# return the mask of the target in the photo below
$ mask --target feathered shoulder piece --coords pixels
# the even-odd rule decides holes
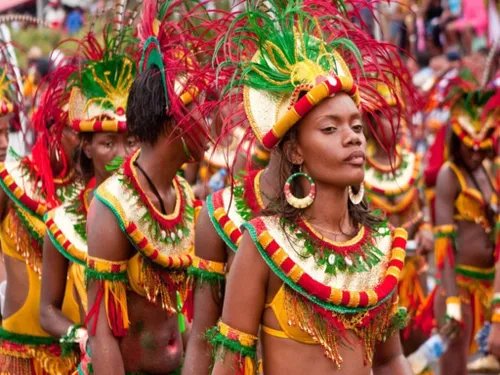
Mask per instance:
[[[376,90],[376,82],[383,82],[394,92],[394,77],[399,77],[398,67],[403,66],[398,54],[393,46],[378,42],[349,20],[347,10],[349,4],[344,2],[291,0],[287,2],[279,0],[264,1],[246,1],[246,11],[236,16],[228,32],[219,40],[217,58],[222,54],[224,61],[220,62],[221,70],[232,71],[228,76],[225,94],[242,93],[245,112],[257,138],[268,150],[277,145],[287,131],[321,101],[340,92],[348,93],[356,104],[375,114],[381,111],[387,111],[383,97]]]

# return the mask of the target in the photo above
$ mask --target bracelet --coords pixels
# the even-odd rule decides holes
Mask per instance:
[[[491,306],[494,307],[497,305],[500,305],[500,293],[495,293],[492,298],[491,302]]]
[[[446,317],[457,321],[460,322],[462,321],[461,306],[461,302],[459,297],[453,296],[452,297],[448,297],[446,300]]]
[[[419,227],[419,230],[426,230],[432,232],[433,232],[433,228],[431,224],[427,222],[423,222]]]
[[[491,318],[491,322],[494,323],[500,323],[500,308],[496,308],[493,312]]]
[[[62,351],[62,356],[67,357],[71,353],[73,349],[73,345],[78,343],[87,336],[87,331],[83,328],[81,324],[76,324],[68,328],[67,333],[63,336],[59,340]]]

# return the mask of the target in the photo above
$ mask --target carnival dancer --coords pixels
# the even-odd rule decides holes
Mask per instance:
[[[130,36],[127,28],[115,33],[109,26],[104,29],[103,42],[99,42],[96,35],[90,32],[81,40],[78,51],[82,51],[82,56],[78,56],[83,61],[70,78],[67,89],[70,93],[69,108],[69,119],[74,131],[80,134],[79,164],[80,178],[85,189],[63,204],[45,215],[45,221],[47,232],[44,239],[43,260],[43,272],[40,314],[40,321],[43,329],[54,337],[59,338],[65,349],[71,349],[74,344],[87,337],[82,325],[87,309],[87,296],[84,279],[87,252],[86,237],[86,225],[88,208],[93,196],[95,188],[111,175],[116,160],[124,160],[126,156],[136,149],[136,139],[128,135],[125,114],[128,94],[136,72],[134,53],[135,40]],[[76,323],[70,320],[61,309],[68,279],[72,286],[80,306],[80,318]],[[121,41],[121,44],[112,44],[111,38]]]
[[[447,101],[451,104],[449,139],[449,150],[450,160],[444,164],[438,175],[436,189],[436,219],[434,231],[436,265],[440,284],[433,293],[435,315],[439,325],[451,331],[452,341],[447,352],[443,355],[440,361],[441,371],[447,371],[458,375],[467,373],[466,366],[469,352],[475,351],[475,344],[472,339],[485,320],[491,298],[494,273],[494,245],[493,230],[498,210],[498,191],[493,179],[483,164],[486,157],[491,156],[494,142],[493,137],[498,119],[498,104],[492,99],[495,91],[481,90],[473,78],[464,78],[456,81],[455,87],[451,88]]]
[[[221,316],[223,306],[225,279],[230,268],[242,236],[241,225],[258,215],[270,203],[270,197],[278,195],[278,188],[275,177],[280,171],[280,159],[279,154],[274,154],[270,159],[269,165],[263,169],[255,169],[251,168],[238,174],[231,185],[219,191],[208,196],[205,207],[201,210],[197,225],[195,240],[195,258],[189,272],[195,281],[194,302],[194,316],[192,329],[187,349],[183,375],[192,374],[209,374],[212,366],[212,348],[207,341],[204,335],[208,329],[216,325]],[[245,155],[252,151],[248,150]]]
[[[433,250],[433,232],[424,202],[422,179],[422,160],[421,156],[399,145],[400,130],[394,138],[390,120],[380,116],[380,126],[374,127],[375,133],[368,133],[368,153],[364,184],[366,194],[372,208],[381,210],[386,216],[390,227],[403,227],[408,233],[408,237],[412,245],[411,250],[407,247],[407,253],[398,288],[400,306],[406,308],[410,318],[413,319],[418,310],[424,302],[427,294],[426,279],[426,254]],[[412,323],[405,327],[403,344],[406,354],[413,353],[423,342],[425,336],[414,331]],[[401,121],[405,122],[409,115],[408,111],[397,113],[399,103],[404,100],[399,96],[392,95],[387,86],[379,85],[377,89],[387,103],[394,108],[393,116],[402,116]],[[408,102],[404,107],[409,108]]]
[[[89,342],[87,353],[79,368],[80,373],[101,375],[134,373],[165,374],[177,372],[181,365],[183,349],[177,314],[177,293],[184,297],[186,290],[186,269],[192,262],[195,217],[199,207],[187,182],[176,174],[183,164],[189,162],[198,162],[202,159],[209,132],[204,123],[206,114],[201,99],[207,84],[214,80],[211,70],[198,64],[194,51],[204,56],[211,52],[205,51],[191,20],[196,16],[197,7],[188,11],[181,0],[157,6],[156,1],[148,0],[144,5],[139,31],[143,54],[140,60],[139,74],[132,85],[127,104],[127,123],[130,134],[136,136],[140,144],[140,150],[127,159],[121,169],[97,189],[89,210],[87,226],[88,255],[86,275],[88,282],[88,322]]]
[[[75,181],[75,175],[71,161],[72,152],[77,144],[77,137],[68,125],[67,103],[69,99],[64,90],[71,66],[52,74],[47,90],[42,95],[39,108],[32,120],[37,139],[31,155],[17,160],[0,164],[0,210],[2,217],[0,239],[7,272],[7,284],[2,326],[0,330],[0,367],[2,374],[12,375],[69,374],[75,369],[77,356],[73,353],[63,357],[58,340],[52,337],[41,328],[39,316],[43,237],[45,233],[45,225],[42,217],[47,211],[75,197],[81,188]],[[75,322],[79,320],[78,307],[71,293],[67,293],[62,308],[66,315]]]
[[[397,329],[404,319],[397,307],[396,287],[405,256],[406,233],[402,228],[390,232],[381,220],[368,212],[361,187],[363,182],[366,144],[360,110],[360,90],[369,90],[377,79],[392,85],[378,67],[379,62],[395,74],[400,63],[383,47],[339,14],[330,3],[293,1],[286,3],[268,1],[264,3],[247,4],[247,9],[223,39],[237,47],[241,37],[257,44],[253,58],[237,60],[233,47],[229,57],[237,70],[236,88],[243,89],[246,114],[257,137],[269,150],[274,147],[284,160],[278,182],[285,187],[264,214],[242,225],[245,229],[228,277],[222,319],[208,335],[215,348],[215,365],[213,374],[255,374],[257,334],[261,324],[263,370],[266,375],[281,374],[327,373],[352,374],[388,373],[410,374],[411,370],[403,357]],[[371,46],[362,53],[356,46]],[[373,102],[375,110],[388,111]],[[309,189],[309,193],[303,198],[297,197]]]
[[[22,90],[18,80],[15,79],[15,69],[17,66],[10,58],[6,45],[2,43],[0,46],[0,52],[1,56],[0,63],[0,162],[4,162],[7,156],[9,144],[9,133],[11,128],[11,124],[19,124],[20,120],[20,115],[24,110]],[[2,297],[4,294],[2,291],[5,286],[6,275],[3,257],[0,257],[0,317],[4,301]]]

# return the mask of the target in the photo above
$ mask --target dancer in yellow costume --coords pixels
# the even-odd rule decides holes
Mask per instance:
[[[257,137],[266,148],[276,150],[283,160],[278,179],[284,190],[270,200],[274,203],[262,215],[242,225],[245,229],[228,277],[221,321],[207,334],[216,352],[213,374],[254,374],[258,333],[261,326],[262,359],[264,374],[353,374],[412,373],[402,353],[397,331],[404,318],[397,306],[396,287],[405,256],[406,234],[404,229],[388,230],[380,219],[368,212],[360,186],[364,178],[366,140],[363,133],[360,93],[378,80],[392,86],[388,78],[378,68],[380,62],[394,74],[400,61],[393,59],[390,46],[382,46],[350,22],[348,18],[329,2],[305,2],[295,1],[247,2],[247,8],[223,38],[229,47],[228,63],[236,67],[235,80],[229,87],[243,92],[246,115]],[[249,60],[234,53],[242,36],[259,51]],[[358,47],[370,46],[361,52]]]
[[[498,188],[483,163],[486,157],[490,156],[493,149],[494,142],[493,138],[498,117],[498,104],[494,97],[495,91],[480,89],[478,84],[469,74],[462,77],[450,91],[451,114],[449,128],[449,148],[450,160],[444,164],[439,173],[436,188],[435,256],[440,284],[433,293],[435,315],[439,325],[454,330],[457,338],[452,341],[448,350],[441,359],[441,372],[447,371],[458,375],[467,373],[466,367],[468,354],[475,351],[474,335],[481,327],[487,317],[495,272],[495,240],[493,234],[498,208]]]
[[[87,212],[94,193],[94,189],[104,181],[136,147],[135,138],[129,136],[127,132],[125,112],[129,89],[135,77],[134,46],[135,41],[130,35],[130,28],[115,32],[108,25],[103,34],[104,42],[100,42],[93,33],[87,34],[80,43],[80,51],[85,51],[82,56],[84,63],[74,69],[66,90],[70,92],[69,109],[69,119],[74,131],[80,133],[79,168],[81,181],[87,187],[73,198],[45,215],[47,233],[44,240],[43,271],[40,317],[42,328],[54,337],[59,338],[64,348],[71,349],[74,344],[85,340],[86,333],[82,326],[87,309],[87,295],[84,280],[84,273],[87,257],[86,232]],[[67,280],[74,285],[73,291],[77,296],[80,307],[80,320],[75,324],[61,310]],[[114,45],[110,42],[113,37],[122,41],[121,45]]]
[[[142,17],[138,29],[143,54],[139,61],[139,73],[132,85],[127,104],[127,124],[130,134],[137,136],[141,148],[127,159],[117,173],[102,184],[97,190],[89,210],[87,225],[88,253],[86,275],[88,282],[88,321],[89,343],[86,356],[79,367],[80,374],[176,373],[180,370],[183,354],[183,345],[179,327],[176,293],[185,297],[187,269],[192,263],[195,222],[200,203],[196,200],[188,183],[176,174],[184,163],[198,162],[202,159],[209,136],[204,109],[207,103],[203,101],[206,85],[214,80],[212,69],[199,64],[191,48],[197,45],[196,51],[205,57],[208,52],[194,35],[200,35],[191,22],[192,13],[185,8],[183,0],[158,4],[153,0],[144,1]]]
[[[82,186],[75,182],[75,175],[71,163],[71,154],[77,143],[76,136],[69,126],[67,108],[68,96],[64,89],[68,78],[67,69],[52,73],[49,86],[41,98],[39,108],[32,120],[37,138],[31,155],[15,161],[0,163],[0,210],[2,217],[0,237],[7,273],[7,284],[2,327],[0,331],[0,372],[4,375],[52,375],[69,374],[74,370],[77,358],[74,352],[62,357],[59,341],[53,338],[41,328],[39,316],[40,294],[42,271],[42,248],[45,231],[43,215],[51,209],[74,198],[81,191]],[[69,282],[62,309],[73,322],[79,322],[78,307],[71,292]]]
[[[402,227],[408,232],[408,236],[415,245],[412,250],[412,256],[407,254],[398,289],[400,307],[406,308],[411,320],[425,300],[427,294],[426,279],[426,259],[421,254],[426,254],[433,250],[433,235],[432,230],[424,203],[421,178],[423,170],[421,156],[398,144],[397,139],[402,136],[401,131],[393,138],[390,120],[381,115],[380,127],[375,127],[375,133],[367,135],[372,146],[368,151],[364,185],[368,200],[372,209],[380,209],[387,218],[390,227]],[[407,112],[397,113],[399,102],[404,100],[399,96],[391,95],[386,85],[380,85],[376,88],[382,98],[392,110],[392,116],[401,116],[403,123],[409,116]],[[409,324],[404,331],[404,345],[406,354],[412,353],[422,344],[423,336],[416,333],[411,336],[414,324]],[[378,144],[377,139],[383,144]],[[408,108],[408,102],[404,108]]]

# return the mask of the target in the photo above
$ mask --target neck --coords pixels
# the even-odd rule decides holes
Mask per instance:
[[[260,180],[260,188],[263,202],[265,206],[269,205],[270,201],[269,197],[277,197],[281,189],[278,183],[278,179],[276,177],[280,175],[281,160],[281,156],[277,153],[272,152],[269,163],[262,173]],[[256,192],[257,194],[260,192]]]
[[[152,181],[155,187],[161,192],[167,191],[171,185],[174,178],[181,167],[187,160],[187,159],[180,140],[171,140],[166,136],[162,136],[154,145],[144,144],[142,145],[139,158],[137,160],[138,163]]]
[[[347,233],[352,231],[352,225],[348,209],[348,187],[338,187],[327,184],[316,183],[316,189],[317,193],[314,202],[310,207],[306,209],[304,217],[313,224],[317,225],[323,228],[327,228],[335,232],[342,232]],[[304,191],[308,191],[308,187],[305,187]]]

